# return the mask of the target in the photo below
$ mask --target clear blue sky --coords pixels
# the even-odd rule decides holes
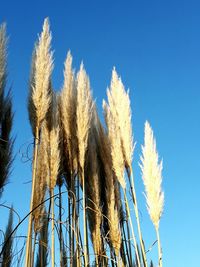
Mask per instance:
[[[134,158],[134,168],[136,176],[136,186],[142,218],[142,226],[144,233],[144,237],[149,245],[155,240],[154,230],[146,212],[141,179],[138,163],[140,152],[140,147],[143,142],[143,128],[145,120],[149,120],[154,130],[160,155],[163,159],[164,165],[163,178],[163,186],[165,193],[165,207],[160,226],[163,251],[164,267],[198,267],[198,257],[200,246],[200,199],[199,195],[200,189],[200,56],[200,1],[154,0],[132,0],[127,1],[111,0],[78,0],[70,1],[66,0],[52,1],[41,0],[27,1],[23,0],[13,1],[1,1],[0,8],[0,22],[6,21],[10,38],[9,45],[9,81],[12,85],[15,115],[13,135],[16,135],[15,150],[16,157],[12,176],[1,201],[6,200],[8,204],[13,202],[16,209],[22,217],[28,212],[30,191],[30,184],[24,184],[31,180],[30,171],[31,167],[30,163],[22,164],[19,152],[21,146],[25,151],[26,145],[32,141],[26,106],[31,55],[34,43],[41,29],[44,18],[48,16],[50,20],[53,37],[53,45],[55,60],[55,67],[53,77],[53,84],[56,89],[61,88],[63,76],[63,62],[69,48],[74,58],[74,66],[77,70],[82,59],[90,77],[94,95],[100,111],[102,98],[106,98],[106,88],[109,84],[113,65],[115,65],[126,87],[130,89],[133,114],[133,127],[135,139],[137,143]]]

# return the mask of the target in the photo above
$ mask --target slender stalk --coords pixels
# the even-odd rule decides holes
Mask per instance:
[[[124,258],[124,263],[126,267],[127,265],[127,260],[128,259],[129,266],[131,266],[131,262],[130,260],[128,248],[126,240],[126,235],[124,227],[124,224],[123,221],[121,225],[123,237],[122,242],[123,240],[123,253],[120,254],[122,254]],[[124,247],[125,244],[125,249]],[[130,246],[129,249],[130,251]],[[126,260],[126,256],[127,258]]]
[[[37,233],[35,233],[34,236],[34,241],[32,255],[32,261],[31,266],[33,267],[34,265],[34,256],[35,252],[36,242]]]
[[[128,219],[129,215],[128,217],[127,207],[126,209],[126,217],[127,217],[126,221],[126,225],[128,238],[129,251],[129,255],[128,253],[130,259],[129,260],[131,263],[132,261],[132,255],[131,242],[130,233],[130,229],[128,223]]]
[[[76,202],[76,253],[77,263],[77,267],[80,267],[81,265],[80,251],[79,238],[79,210],[80,206],[79,208],[80,194],[79,195],[80,191],[79,184],[79,179],[76,179],[77,184],[77,188],[76,193],[77,191]]]
[[[70,193],[68,193],[68,219],[69,217],[68,221],[68,225],[69,237],[69,247],[70,251],[69,252],[70,267],[72,267],[72,239],[71,235],[72,235],[71,218],[71,200]]]
[[[39,128],[40,127],[36,126],[35,134],[35,138],[34,155],[33,163],[32,180],[31,198],[30,205],[30,211],[32,211],[33,207],[33,202],[34,194],[36,179],[36,174],[37,160],[38,152],[39,134]],[[32,223],[33,221],[32,214],[31,212],[29,217],[28,232],[27,237],[26,252],[25,267],[30,266],[31,266],[31,260],[32,242],[31,236],[32,234]]]
[[[134,208],[136,219],[138,231],[140,242],[142,253],[144,261],[144,265],[147,267],[148,267],[147,259],[144,246],[142,235],[140,224],[139,216],[138,207],[137,201],[135,188],[134,183],[134,178],[132,168],[131,170],[131,174],[128,174],[129,178],[130,185],[131,189],[132,199],[133,197]]]
[[[111,251],[113,251],[111,247],[110,248],[110,259],[112,267],[115,267],[114,261],[113,252]]]
[[[50,193],[51,197],[51,214],[52,212],[51,219],[51,225],[52,229],[51,236],[51,261],[52,265],[50,266],[54,267],[55,265],[55,240],[54,225],[54,189],[51,189]]]
[[[63,239],[62,224],[62,197],[61,190],[61,186],[59,183],[59,235],[60,239],[59,237],[60,253],[60,266],[62,267],[63,265]]]
[[[75,244],[75,204],[76,206],[75,199],[75,189],[74,182],[74,178],[71,174],[71,191],[72,207],[72,211],[71,215],[72,219],[71,222],[72,220],[71,230],[72,228],[72,259],[74,258]],[[74,261],[73,259],[72,262]]]
[[[80,244],[81,250],[83,252],[83,244],[81,235],[80,230],[79,228],[79,236],[80,242],[79,240]],[[85,264],[85,257],[84,252],[83,255],[83,261]],[[79,256],[80,261],[81,263],[81,259]],[[82,266],[82,265],[83,264],[79,265]]]
[[[76,266],[79,267],[81,266],[80,252],[79,237],[79,229],[77,225],[76,226],[75,232],[76,244]]]
[[[86,244],[87,254],[88,266],[90,266],[90,256],[89,247],[88,232],[88,222],[86,218]]]
[[[124,188],[123,192],[124,191],[125,204],[128,216],[131,229],[133,239],[135,250],[136,256],[138,263],[138,267],[141,267],[139,254],[137,244],[135,235],[132,222],[131,217],[130,210],[127,197],[126,195],[126,191]]]
[[[86,201],[85,188],[85,184],[84,169],[82,172],[82,181],[83,187],[82,185],[83,189],[82,188],[83,192],[83,219],[84,235],[84,251],[85,261],[85,265],[86,267],[88,266],[88,262],[87,247],[87,231],[86,216]]]
[[[162,251],[161,244],[160,240],[159,227],[156,227],[156,232],[158,244],[158,249],[159,263],[159,267],[162,267]]]
[[[78,235],[79,231],[78,224],[77,207],[77,191],[76,184],[76,180],[74,177],[73,182],[73,206],[72,210],[73,214],[73,244],[74,249],[73,254],[74,256],[74,250],[76,254],[76,261],[77,267],[81,266],[79,261],[80,261],[79,243],[78,239]],[[75,243],[76,245],[76,250],[75,247]]]

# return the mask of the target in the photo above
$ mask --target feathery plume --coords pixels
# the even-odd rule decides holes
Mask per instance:
[[[80,167],[83,171],[84,168],[85,156],[85,154],[87,147],[88,136],[90,125],[92,110],[93,105],[92,98],[90,90],[90,84],[89,79],[84,68],[83,64],[81,64],[80,69],[77,75],[77,111],[76,109],[77,122],[76,126],[77,126],[78,149],[79,155],[79,163]]]
[[[50,189],[52,189],[56,186],[57,178],[59,172],[60,162],[60,144],[59,146],[60,139],[59,141],[60,133],[59,115],[58,104],[58,100],[57,96],[54,92],[52,95],[52,100],[51,113],[50,117],[51,123],[50,122],[51,127],[48,132],[49,136],[49,147],[48,151],[49,155],[49,160],[50,176],[47,180],[47,184]]]
[[[102,204],[104,208],[104,215],[107,217],[104,217],[104,223],[105,235],[109,237],[108,243],[114,250],[116,255],[118,256],[120,251],[121,243],[120,221],[119,220],[120,209],[118,195],[118,182],[116,179],[112,169],[113,168],[112,164],[111,147],[108,136],[106,135],[105,131],[98,118],[96,115],[96,132],[95,136],[97,144],[98,157],[101,162],[99,162],[100,168],[101,177],[103,181],[101,181],[101,199],[103,196],[103,202]]]
[[[147,121],[145,124],[145,131],[144,146],[142,146],[142,151],[141,162],[140,166],[142,171],[142,176],[145,187],[145,195],[147,203],[147,208],[152,221],[156,229],[159,227],[159,222],[163,211],[164,199],[164,194],[161,188],[162,178],[162,160],[159,164],[158,159],[158,154],[156,150],[156,142],[154,138],[153,132],[149,123]]]
[[[84,68],[83,64],[81,64],[80,69],[77,75],[77,107],[76,111],[77,121],[77,133],[78,143],[79,159],[79,163],[82,170],[83,170],[84,166],[85,158],[85,152],[87,148],[88,135],[90,126],[91,117],[93,104],[90,89],[90,84],[89,79]]]
[[[6,97],[5,99],[4,97],[3,104],[3,112],[2,117],[0,123],[0,171],[1,169],[0,178],[0,197],[3,190],[3,188],[7,181],[9,176],[10,172],[11,165],[13,161],[13,157],[12,155],[14,140],[10,137],[11,133],[13,122],[12,99],[11,101],[10,91]]]
[[[32,188],[30,206],[31,211],[33,207],[33,202],[36,180],[37,159],[38,155],[38,143],[40,136],[41,124],[46,118],[47,113],[49,109],[51,101],[51,85],[50,81],[53,68],[53,62],[51,48],[51,34],[49,28],[49,22],[47,18],[44,21],[43,28],[42,32],[36,45],[35,50],[33,54],[33,58],[30,82],[33,84],[30,84],[29,99],[28,104],[29,116],[33,132],[35,139],[34,156],[33,163],[32,184]],[[31,265],[32,259],[31,250],[32,244],[31,240],[32,228],[32,214],[30,214],[28,229],[26,251],[26,256],[25,265]]]
[[[57,183],[57,185],[61,185],[65,179],[66,182],[69,189],[70,187],[71,189],[71,172],[69,156],[68,147],[66,139],[66,136],[64,132],[63,119],[62,115],[61,100],[61,93],[58,93],[57,95],[58,107],[59,115],[60,135],[59,139],[60,149],[60,165]],[[63,180],[61,177],[61,176],[64,178]]]
[[[133,137],[131,119],[131,109],[130,105],[129,92],[126,92],[123,84],[115,69],[116,68],[113,68],[110,89],[107,89],[107,91],[108,101],[111,113],[114,119],[116,124],[116,128],[118,129],[120,137],[123,155],[125,166],[126,168],[131,169],[133,152]]]
[[[39,147],[39,151],[37,161],[37,168],[36,172],[37,182],[35,188],[33,203],[33,208],[34,208],[40,204],[38,208],[33,211],[34,229],[35,233],[37,233],[40,229],[43,221],[44,213],[44,204],[42,204],[41,203],[44,201],[46,190],[47,182],[46,182],[49,176],[49,170],[48,149],[48,141],[46,137],[47,137],[47,127],[45,122],[43,122],[41,129],[41,141]]]
[[[43,28],[42,32],[36,45],[32,60],[31,76],[30,81],[31,82],[30,87],[28,107],[29,111],[29,116],[31,123],[33,127],[40,126],[46,115],[50,105],[51,100],[50,81],[53,68],[53,54],[51,50],[51,35],[49,27],[49,22],[47,18],[44,21]]]
[[[86,205],[85,182],[84,168],[85,162],[85,156],[87,147],[89,130],[90,126],[93,103],[90,90],[90,86],[89,79],[83,66],[81,63],[80,69],[77,75],[77,106],[76,113],[77,119],[76,123],[77,128],[78,150],[78,159],[80,174],[80,183],[82,184],[83,198],[83,217],[84,239],[84,252],[85,257],[84,259],[86,267],[88,262],[88,253],[87,238],[86,209]]]
[[[95,120],[95,112],[93,109],[93,117],[91,122],[91,126],[88,141],[88,149],[86,154],[85,175],[87,177],[86,182],[87,203],[88,209],[88,217],[89,225],[91,233],[91,237],[94,249],[95,254],[97,259],[96,264],[99,264],[100,256],[103,252],[103,246],[101,234],[102,213],[101,208],[101,200],[100,198],[101,192],[99,167],[97,155],[97,149],[95,139],[95,133],[96,129]]]
[[[123,189],[124,188],[126,187],[126,184],[124,176],[124,161],[121,146],[120,137],[120,133],[117,128],[116,121],[112,113],[111,108],[107,105],[105,101],[103,101],[103,106],[106,123],[108,131],[108,137],[110,142],[112,159],[112,166],[118,180]]]
[[[5,23],[0,26],[0,171],[0,196],[7,181],[10,173],[10,170],[13,159],[12,154],[14,141],[11,137],[11,133],[13,121],[12,100],[10,90],[5,97],[6,82],[7,76],[7,44],[6,27]]]
[[[76,112],[77,98],[77,94],[75,82],[74,72],[72,69],[72,57],[70,51],[69,51],[65,62],[64,75],[64,82],[62,90],[60,96],[60,107],[61,119],[63,127],[64,133],[63,137],[65,141],[66,146],[65,147],[65,151],[67,154],[67,158],[69,158],[69,162],[71,171],[72,174],[76,172],[77,170],[77,147],[76,124]]]

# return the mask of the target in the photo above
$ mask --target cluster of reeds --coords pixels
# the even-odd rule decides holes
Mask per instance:
[[[103,101],[103,107],[105,123],[101,123],[92,95],[89,78],[82,62],[77,74],[72,67],[72,55],[68,52],[64,66],[64,82],[60,92],[54,91],[51,79],[53,68],[53,54],[51,48],[51,35],[48,19],[45,19],[42,32],[33,50],[28,104],[29,116],[34,138],[34,144],[32,170],[32,190],[30,204],[30,213],[26,243],[25,266],[32,267],[42,267],[51,264],[51,266],[133,266],[141,267],[154,266],[147,257],[140,220],[132,164],[134,143],[131,120],[131,109],[129,95],[114,67],[110,86],[107,90],[108,102]],[[150,125],[146,121],[144,144],[140,163],[145,189],[145,193],[148,211],[156,230],[158,245],[158,258],[159,266],[162,267],[162,252],[159,234],[159,223],[163,208],[164,196],[161,188],[162,178],[162,162],[159,163],[155,140]],[[129,191],[131,195],[131,201],[129,197]]]

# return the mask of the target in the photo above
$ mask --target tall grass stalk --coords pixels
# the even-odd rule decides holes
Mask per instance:
[[[85,178],[84,171],[83,169],[81,176],[82,184],[83,200],[83,220],[84,236],[84,255],[85,265],[86,267],[88,266],[88,262],[87,247],[87,226],[86,219],[87,221],[86,214],[86,202],[85,185]]]
[[[138,213],[137,199],[136,198],[135,187],[134,185],[132,171],[131,172],[131,179],[130,176],[130,170],[132,170],[132,159],[134,147],[133,144],[133,139],[131,119],[131,109],[130,105],[129,92],[126,92],[123,84],[114,67],[112,73],[112,77],[111,81],[110,90],[108,88],[107,92],[109,107],[107,105],[107,120],[108,128],[113,129],[110,125],[115,124],[115,133],[112,134],[110,138],[113,152],[118,146],[118,152],[114,153],[118,156],[113,155],[113,164],[115,165],[116,158],[118,158],[118,162],[117,166],[119,166],[119,158],[123,158],[123,163],[126,169],[129,176],[130,185],[134,204],[134,208],[135,212],[140,243],[143,256],[144,262],[145,267],[148,267],[147,262],[142,235]],[[125,189],[125,183],[120,185]],[[123,155],[119,156],[119,150]],[[116,166],[115,171],[116,171],[117,167]],[[119,177],[119,175],[115,174]],[[121,162],[122,165],[122,159]]]
[[[160,163],[158,159],[158,154],[156,148],[156,142],[154,138],[153,131],[150,125],[147,121],[145,124],[144,145],[142,148],[141,164],[140,165],[142,172],[142,178],[144,183],[145,189],[145,194],[147,205],[147,207],[150,217],[155,228],[158,242],[158,248],[159,266],[162,267],[162,253],[159,232],[159,227],[160,219],[162,215],[164,203],[164,194],[161,187],[162,179],[162,160]]]
[[[60,258],[60,266],[63,267],[64,267],[63,260],[63,248],[64,250],[63,245],[63,237],[62,220],[62,196],[61,192],[62,182],[60,176],[59,178],[58,186],[59,190],[59,242]]]
[[[86,202],[85,179],[84,167],[85,163],[85,155],[87,147],[88,135],[90,126],[92,107],[93,104],[90,90],[90,86],[89,79],[84,69],[83,64],[81,64],[79,73],[77,75],[77,108],[76,112],[77,120],[77,130],[78,148],[79,170],[79,174],[80,174],[83,196],[83,218],[84,246],[84,250],[85,266],[88,266],[87,242],[87,238],[88,234],[87,232],[86,213]]]
[[[33,169],[32,176],[32,187],[30,207],[30,212],[33,208],[33,202],[36,179],[37,158],[38,154],[39,133],[42,121],[44,120],[50,105],[50,98],[49,94],[50,82],[51,73],[53,68],[52,52],[50,52],[51,39],[51,35],[49,29],[49,24],[48,19],[45,19],[42,32],[39,38],[39,40],[36,46],[32,64],[32,69],[30,83],[29,101],[28,105],[29,111],[29,116],[33,131],[35,139],[34,146]],[[31,239],[32,233],[32,222],[33,220],[31,212],[29,219],[26,252],[26,257],[25,266],[31,266],[31,259],[32,243]]]

